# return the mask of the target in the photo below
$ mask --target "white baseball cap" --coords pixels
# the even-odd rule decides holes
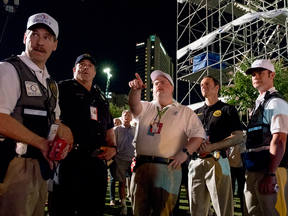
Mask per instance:
[[[48,26],[52,31],[56,37],[57,38],[58,38],[59,30],[58,22],[52,17],[46,13],[37,13],[39,14],[35,14],[29,17],[27,24],[27,29],[29,29],[33,26],[37,24],[44,24]]]
[[[247,75],[252,74],[252,72],[256,69],[264,69],[269,70],[273,72],[275,72],[274,66],[271,62],[270,59],[259,59],[261,60],[257,60],[253,62],[251,68],[247,69],[246,73]]]
[[[156,70],[152,72],[150,76],[153,82],[154,82],[157,77],[159,76],[163,76],[168,79],[172,86],[174,87],[174,83],[170,75],[159,70]]]

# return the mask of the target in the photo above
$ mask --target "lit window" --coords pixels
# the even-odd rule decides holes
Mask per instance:
[[[146,93],[143,95],[146,96]]]
[[[154,69],[154,67],[151,67],[151,69]]]
[[[136,59],[136,62],[138,62],[138,59]]]
[[[143,98],[146,100],[146,97]]]
[[[147,82],[147,79],[144,80]]]
[[[154,45],[152,45],[151,48],[154,49]]]

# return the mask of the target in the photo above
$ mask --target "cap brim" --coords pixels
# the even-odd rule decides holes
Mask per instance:
[[[53,28],[51,28],[47,25],[43,23],[37,23],[33,24],[27,28],[30,30],[32,30],[40,26],[41,27],[43,27],[49,31],[49,33],[53,35],[54,36],[56,36],[55,32],[51,29]]]
[[[268,69],[260,67],[256,67],[258,68],[251,68],[247,69],[246,73],[245,71],[246,75],[251,75],[253,71],[261,69],[264,70],[268,70]]]
[[[85,60],[85,59],[90,61],[94,66],[96,66],[96,62],[93,58],[89,57],[84,57],[75,62],[75,66],[80,62],[83,60]]]

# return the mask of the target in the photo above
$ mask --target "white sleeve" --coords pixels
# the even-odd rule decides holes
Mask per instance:
[[[13,111],[19,98],[21,93],[20,88],[20,81],[16,70],[13,65],[7,62],[0,62],[0,113],[10,114],[9,115],[13,112]]]
[[[288,133],[288,106],[287,102],[283,100],[278,98],[273,98],[265,108],[264,113],[265,118],[264,119],[265,123],[271,124],[270,125],[270,130],[272,134],[275,133],[279,132]],[[268,122],[265,121],[266,119]]]
[[[271,126],[270,130],[272,134],[275,133],[280,132],[288,134],[288,116],[284,114],[279,114],[274,116],[273,116],[271,120]]]
[[[146,101],[140,101],[141,105],[142,105],[142,109],[140,114],[135,118],[134,119],[138,121],[139,121],[141,117],[142,117],[146,110],[150,102]]]
[[[185,132],[189,139],[193,137],[200,137],[204,139],[206,139],[206,134],[204,129],[202,123],[196,113],[190,109],[188,110],[189,112],[187,118],[184,120],[188,121],[186,123],[186,127]]]

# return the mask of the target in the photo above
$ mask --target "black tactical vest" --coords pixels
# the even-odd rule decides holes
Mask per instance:
[[[47,89],[39,82],[35,74],[22,62],[20,58],[15,56],[12,56],[4,60],[5,61],[11,63],[15,68],[18,74],[20,82],[20,86],[21,94],[11,115],[14,118],[25,126],[29,130],[46,139],[51,124],[55,122],[55,115],[54,110],[56,106],[57,98],[57,88],[56,83],[52,78],[47,78]],[[44,158],[41,152],[38,148],[28,145],[26,156],[27,157],[38,159],[40,163],[41,171],[42,175],[44,179],[48,179],[50,174],[50,170],[48,162]]]
[[[272,135],[270,131],[270,125],[263,122],[263,118],[266,118],[263,114],[265,105],[272,99],[275,98],[280,98],[284,100],[282,96],[278,93],[276,92],[270,93],[268,90],[265,94],[264,98],[264,102],[261,103],[257,109],[257,110],[254,109],[248,125],[247,128],[247,136],[246,147],[247,149],[251,149],[260,147],[265,146],[270,146],[270,143],[272,139]],[[286,150],[284,154],[283,158],[279,166],[280,167],[288,167],[288,152],[287,148],[288,138],[287,136],[286,146]]]

